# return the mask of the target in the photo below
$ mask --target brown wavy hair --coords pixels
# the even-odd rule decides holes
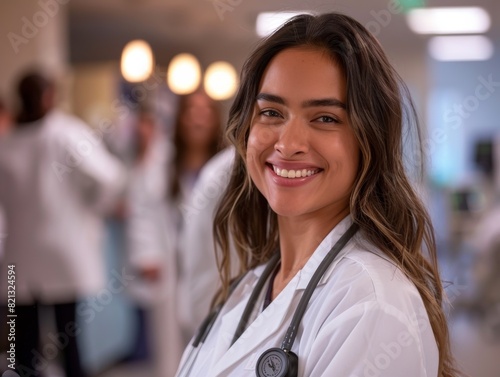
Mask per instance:
[[[302,46],[317,48],[327,52],[344,69],[347,85],[347,112],[350,124],[360,146],[361,158],[359,170],[350,199],[350,213],[354,222],[358,224],[367,240],[385,253],[408,277],[416,286],[425,304],[439,351],[439,376],[446,377],[457,376],[450,348],[447,321],[442,307],[444,295],[437,264],[435,240],[430,218],[422,202],[414,190],[405,171],[403,151],[404,128],[413,129],[417,136],[415,163],[422,165],[422,150],[417,116],[406,86],[390,64],[378,41],[365,27],[348,16],[332,13],[317,16],[303,15],[295,17],[260,44],[246,62],[241,73],[241,84],[230,111],[226,135],[237,151],[229,185],[223,196],[215,218],[214,231],[219,252],[218,259],[223,288],[218,297],[219,302],[227,298],[231,263],[230,244],[235,246],[242,273],[267,261],[279,245],[277,217],[249,177],[245,159],[251,121],[262,75],[272,58],[285,49]]]

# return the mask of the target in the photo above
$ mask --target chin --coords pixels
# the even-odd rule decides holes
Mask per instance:
[[[304,209],[295,207],[296,208],[292,208],[289,203],[280,203],[278,204],[270,204],[271,209],[279,216],[282,217],[294,217],[299,216],[307,212]]]

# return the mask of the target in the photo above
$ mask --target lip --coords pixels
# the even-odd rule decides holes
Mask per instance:
[[[306,164],[296,163],[297,162],[291,163],[285,162],[278,164],[272,164],[267,161],[266,166],[267,170],[269,173],[272,180],[276,185],[284,187],[290,187],[290,188],[303,186],[313,180],[322,173],[323,169]],[[289,169],[293,169],[297,170],[302,169],[319,170],[319,172],[310,176],[303,177],[299,178],[287,178],[279,176],[275,173],[272,165],[276,166],[280,168]]]

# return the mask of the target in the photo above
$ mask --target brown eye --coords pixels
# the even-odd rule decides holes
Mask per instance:
[[[336,119],[330,116],[320,116],[317,120],[324,123],[338,123],[340,122]]]
[[[281,115],[277,111],[273,110],[265,110],[261,112],[259,113],[267,117],[280,117]]]

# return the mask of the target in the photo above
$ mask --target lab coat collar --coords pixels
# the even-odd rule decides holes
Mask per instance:
[[[214,375],[218,375],[245,357],[255,352],[256,348],[268,338],[275,335],[276,331],[282,327],[285,320],[290,321],[295,311],[291,304],[298,291],[305,289],[312,276],[323,259],[333,246],[351,225],[353,220],[348,215],[329,233],[317,248],[306,264],[288,284],[282,292],[271,303],[265,311],[261,312],[258,316],[248,327],[239,339],[229,348],[231,339],[245,307],[247,300],[242,300],[221,317],[222,328],[229,330],[227,334],[220,334],[215,350],[216,360]],[[249,278],[245,280],[241,292],[234,292],[233,296],[240,297],[248,297],[256,282],[266,266],[259,266],[249,273]],[[342,255],[346,254],[351,247],[352,243],[348,243],[335,260],[317,285],[325,284]],[[260,306],[260,302],[255,305]],[[280,343],[275,345],[279,347]]]
[[[328,253],[345,232],[349,229],[353,222],[351,216],[348,215],[336,225],[324,239],[316,249],[302,269],[297,273],[299,280],[296,289],[301,290],[305,289],[315,271]],[[323,276],[318,285],[319,286],[323,285],[329,278],[336,265],[342,258],[342,256],[346,255],[352,247],[353,244],[350,240],[340,252]],[[265,268],[265,265],[260,265],[252,271],[256,279],[260,277]],[[355,238],[356,234],[352,237]]]

